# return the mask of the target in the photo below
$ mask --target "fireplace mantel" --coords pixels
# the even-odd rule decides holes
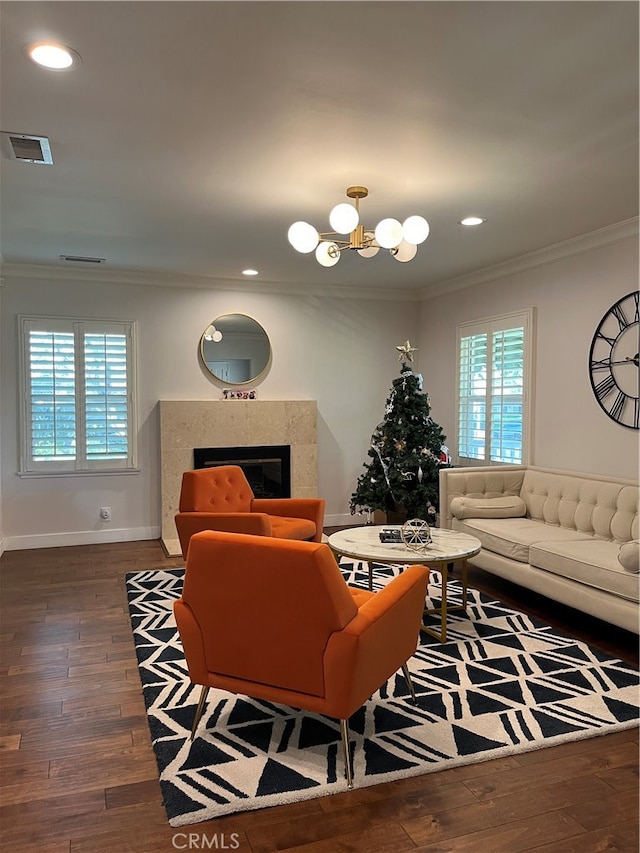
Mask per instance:
[[[169,556],[181,554],[174,519],[178,506],[183,471],[193,469],[193,448],[202,446],[217,447],[232,446],[291,445],[291,493],[293,497],[317,497],[317,405],[315,401],[211,400],[205,401],[159,401],[161,469],[162,543]]]

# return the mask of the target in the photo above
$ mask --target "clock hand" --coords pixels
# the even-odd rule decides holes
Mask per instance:
[[[632,363],[638,366],[639,362],[639,354],[637,354],[633,357],[626,357],[625,359],[613,361],[610,362],[611,365],[617,365],[621,364]]]

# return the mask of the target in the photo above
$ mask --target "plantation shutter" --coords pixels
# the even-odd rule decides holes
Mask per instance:
[[[30,409],[29,414],[30,430],[29,455],[34,461],[76,460],[75,436],[76,432],[75,357],[74,336],[72,332],[34,330],[29,332],[29,375]]]
[[[481,460],[485,458],[486,389],[487,345],[487,333],[462,337],[460,345],[459,402],[458,414],[459,418],[458,443],[458,452],[460,456]]]
[[[23,388],[23,415],[21,472],[68,472],[129,469],[135,466],[133,446],[135,420],[133,398],[133,323],[68,320],[56,318],[22,318],[23,362],[21,373]]]
[[[127,342],[125,334],[103,334],[87,333],[84,338],[85,368],[85,412],[86,452],[88,460],[126,459],[129,445],[127,367]]]
[[[492,338],[491,401],[491,427],[490,460],[518,464],[522,463],[522,430],[524,379],[524,327],[517,327],[510,329],[494,332]]]
[[[531,378],[529,353],[533,311],[458,326],[457,441],[458,456],[462,465],[476,462],[521,464],[525,461],[527,448]]]

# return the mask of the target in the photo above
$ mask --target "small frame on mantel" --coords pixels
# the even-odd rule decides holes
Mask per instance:
[[[222,399],[227,400],[254,400],[258,398],[258,392],[255,388],[250,390],[239,388],[224,388],[222,394]]]

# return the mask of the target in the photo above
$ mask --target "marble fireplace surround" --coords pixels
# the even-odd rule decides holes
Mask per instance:
[[[198,447],[221,447],[275,445],[291,445],[291,497],[317,497],[317,401],[210,400],[206,401],[159,401],[161,472],[161,538],[164,549],[169,556],[179,556],[181,552],[174,520],[178,508],[181,483],[183,471],[193,469],[193,448]]]

